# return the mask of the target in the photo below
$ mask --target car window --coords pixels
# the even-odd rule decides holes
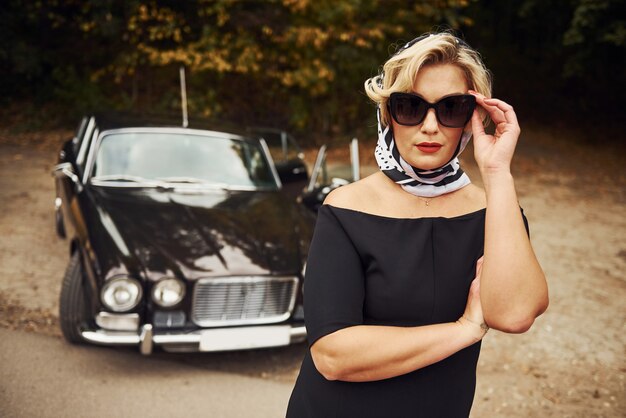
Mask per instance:
[[[159,180],[177,182],[187,182],[191,179],[228,186],[264,188],[279,188],[260,144],[237,139],[195,134],[144,132],[125,132],[106,135],[101,139],[91,177],[102,177],[119,175],[136,177],[152,180]]]
[[[277,162],[298,159],[300,150],[299,147],[295,141],[290,135],[283,131],[276,131],[254,130],[255,133],[260,136],[266,141],[272,157]]]

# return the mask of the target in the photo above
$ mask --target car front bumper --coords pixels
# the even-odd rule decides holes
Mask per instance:
[[[203,352],[241,350],[284,346],[304,341],[306,337],[306,330],[304,324],[254,326],[226,328],[204,329],[189,332],[173,333],[175,332],[155,333],[152,324],[145,324],[137,331],[114,331],[101,329],[95,330],[83,330],[81,334],[85,341],[96,344],[111,346],[138,346],[142,354],[147,355],[151,354],[155,345],[171,352]]]

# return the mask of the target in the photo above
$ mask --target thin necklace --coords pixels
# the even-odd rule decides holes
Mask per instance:
[[[429,206],[429,204],[432,199],[433,198],[427,199],[420,197],[422,196],[417,196],[418,198],[424,202],[426,206]]]

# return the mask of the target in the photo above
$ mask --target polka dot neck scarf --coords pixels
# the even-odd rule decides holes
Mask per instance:
[[[465,148],[471,137],[471,132],[463,132],[454,155],[450,161],[437,169],[429,170],[421,170],[413,167],[402,158],[396,146],[391,125],[382,128],[380,108],[377,112],[378,126],[378,140],[375,152],[375,157],[380,170],[407,192],[420,197],[434,197],[455,191],[471,183],[469,178],[460,167],[458,156]]]

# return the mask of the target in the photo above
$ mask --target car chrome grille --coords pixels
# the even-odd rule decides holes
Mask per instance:
[[[198,325],[206,327],[233,325],[274,323],[286,320],[290,315],[295,303],[298,277],[230,277],[228,278],[207,278],[198,280],[194,290],[192,310],[192,321]]]

